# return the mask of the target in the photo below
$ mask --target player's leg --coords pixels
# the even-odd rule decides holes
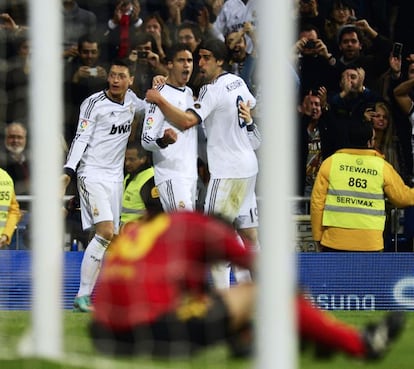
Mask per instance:
[[[119,199],[119,190],[122,195],[122,187],[117,183],[102,184],[81,179],[78,184],[81,202],[82,226],[89,228],[94,224],[95,230],[95,234],[87,246],[82,260],[80,272],[80,282],[79,289],[74,304],[75,311],[89,312],[93,309],[91,304],[90,299],[101,265],[105,252],[113,237],[115,232],[118,233],[119,223],[120,205],[118,205]]]
[[[298,296],[297,303],[298,325],[300,337],[306,341],[314,342],[319,348],[318,349],[325,354],[336,352],[343,352],[351,356],[369,359],[375,359],[381,357],[386,351],[389,345],[398,335],[402,329],[405,323],[404,316],[398,312],[389,314],[383,321],[375,324],[371,324],[361,331],[336,319],[327,313],[315,307],[302,296]]]
[[[221,216],[228,220],[232,223],[236,218],[239,212],[249,186],[249,179],[216,179],[212,178],[209,182],[207,192],[204,210],[205,214],[216,214]],[[217,289],[229,288],[230,284],[230,274],[231,268],[228,262],[215,263],[211,268],[211,274],[214,285]]]
[[[197,183],[196,179],[180,178],[175,178],[163,182],[157,185],[160,196],[160,200],[163,208],[165,212],[182,211],[195,211],[195,206]]]
[[[251,196],[247,197],[243,203],[239,214],[234,223],[236,230],[241,238],[243,247],[246,243],[251,247],[251,251],[256,252],[260,249],[260,246],[258,238],[258,231],[259,221],[256,194],[253,192]],[[249,271],[240,267],[234,266],[233,271],[235,278],[238,283],[242,282],[251,281],[251,276]]]

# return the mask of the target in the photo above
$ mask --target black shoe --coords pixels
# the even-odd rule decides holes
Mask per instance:
[[[384,356],[390,345],[399,335],[405,326],[406,322],[406,317],[404,312],[398,311],[400,312],[392,312],[386,315],[386,316],[381,322],[369,324],[361,333],[367,349],[366,359],[370,359],[373,360],[382,358]]]

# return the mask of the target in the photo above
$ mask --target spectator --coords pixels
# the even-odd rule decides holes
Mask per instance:
[[[299,172],[297,176],[298,180],[298,196],[310,196],[317,173],[322,162],[322,143],[323,127],[320,126],[320,119],[322,115],[321,98],[318,91],[311,90],[303,98],[299,110],[299,125],[298,132],[299,142],[298,146],[300,154],[298,166]]]
[[[143,21],[140,17],[141,8],[138,0],[117,0],[115,6],[112,18],[108,20],[107,29],[103,36],[104,50],[104,60],[109,61],[113,60],[115,58],[123,58],[127,56],[133,44],[133,40],[135,32],[142,26]]]
[[[257,62],[256,54],[254,51],[250,55],[246,50],[246,37],[244,33],[237,32],[232,32],[226,35],[226,44],[229,49],[230,55],[230,64],[232,73],[233,73],[241,77],[245,82],[252,94],[256,96],[257,88],[256,68]]]
[[[135,38],[133,47],[129,56],[129,59],[135,64],[136,72],[132,88],[139,98],[145,98],[145,93],[147,89],[152,88],[152,84],[153,78],[157,75],[167,75],[167,69],[161,61],[154,37],[150,34],[146,32],[139,32]]]
[[[380,35],[370,26],[365,19],[355,21],[353,25],[346,25],[339,30],[338,39],[339,54],[336,60],[336,66],[340,74],[346,67],[352,66],[361,67],[366,71],[365,83],[367,87],[374,88],[377,80],[388,68],[388,59],[392,48],[390,40]],[[369,41],[372,45],[368,45]]]
[[[69,62],[65,63],[65,78],[64,82],[65,104],[65,138],[68,142],[73,136],[76,129],[73,125],[79,113],[79,107],[85,98],[96,92],[104,89],[107,85],[107,77],[106,66],[100,59],[100,44],[96,35],[82,35],[78,41],[78,56]]]
[[[397,138],[394,131],[393,116],[392,118],[391,112],[387,104],[383,102],[377,102],[372,108],[368,108],[365,113],[364,116],[367,121],[372,124],[375,131],[375,137],[374,148],[379,152],[384,155],[384,157],[394,168],[398,172],[400,172],[400,167],[397,148],[398,146]]]
[[[12,239],[14,232],[19,221],[21,216],[19,205],[16,199],[13,180],[8,173],[4,170],[0,168],[0,179],[2,186],[2,195],[0,201],[1,208],[0,215],[0,248],[4,248],[5,246],[9,245]]]
[[[157,49],[159,52],[160,61],[164,62],[166,54],[166,50],[171,47],[172,43],[170,36],[169,31],[160,15],[158,13],[154,13],[147,16],[145,19],[142,27],[144,31],[152,35],[153,36],[157,46]]]
[[[164,211],[195,210],[197,182],[197,126],[183,131],[172,125],[159,107],[155,103],[147,106],[141,142],[144,148],[152,152],[155,172],[155,183],[158,188]],[[190,78],[192,72],[193,58],[189,47],[183,44],[176,44],[169,52],[167,58],[168,62],[167,67],[169,71],[167,83],[159,88],[161,96],[175,106],[183,110],[192,106],[194,101],[192,91],[186,85]]]
[[[298,8],[297,10],[298,24],[298,28],[301,29],[306,25],[308,26],[311,25],[316,28],[316,29],[319,34],[321,39],[326,43],[326,39],[324,33],[326,20],[324,15],[320,12],[318,0],[299,0],[297,4]]]
[[[214,26],[216,30],[220,36],[220,39],[224,41],[226,35],[231,32],[236,32],[245,27],[253,28],[251,23],[246,21],[246,15],[248,3],[253,0],[242,1],[238,0],[227,0],[222,7],[215,21]],[[253,41],[248,34],[246,38],[247,48],[247,52],[250,53],[252,52],[254,46]]]
[[[396,207],[405,207],[414,205],[414,190],[405,185],[401,178],[392,166],[374,149],[375,131],[371,125],[354,122],[349,128],[349,147],[338,151],[323,162],[316,178],[311,197],[311,219],[313,239],[317,242],[321,251],[381,251],[384,247],[383,235],[385,223],[385,195]]]
[[[353,24],[357,19],[355,11],[353,2],[350,0],[332,0],[328,12],[329,14],[325,22],[324,27],[320,30],[323,35],[324,41],[333,52],[336,56],[339,50],[338,49],[337,39],[338,33],[341,29],[343,27],[348,24]]]
[[[413,97],[414,78],[410,77],[410,78],[403,82],[398,85],[394,90],[394,96],[398,105],[404,114],[407,116],[411,126],[411,134],[410,132],[411,140],[412,156],[414,156],[414,117],[413,110],[414,102]],[[411,166],[411,175],[413,170]]]
[[[411,140],[411,125],[409,121],[407,112],[400,108],[394,95],[394,89],[405,80],[414,77],[414,63],[408,60],[408,63],[403,63],[403,59],[401,55],[395,56],[391,54],[389,58],[389,68],[378,80],[378,87],[375,89],[382,95],[382,99],[387,103],[390,110],[390,114],[393,118],[395,132],[398,142],[399,172],[406,184],[410,185],[413,172],[413,160]]]
[[[151,165],[149,156],[147,151],[142,148],[137,142],[129,142],[125,154],[125,167],[126,175],[124,179],[124,187],[122,203],[121,224],[140,219],[146,214],[158,213],[163,210],[159,198],[159,193],[154,181],[154,169]]]
[[[96,15],[92,12],[79,7],[76,1],[72,0],[63,0],[63,43],[64,51],[63,55],[65,59],[75,58],[78,54],[78,48],[77,43],[79,38],[83,35],[95,32],[97,27],[97,22]]]
[[[144,102],[138,98],[130,89],[133,79],[131,65],[121,60],[116,60],[111,64],[108,76],[108,88],[92,95],[83,102],[80,109],[78,128],[70,149],[64,169],[65,173],[62,177],[63,193],[73,177],[77,176],[78,189],[80,197],[82,224],[84,230],[94,228],[95,234],[87,246],[81,265],[80,287],[74,301],[74,310],[84,312],[90,312],[93,308],[90,301],[90,296],[94,287],[104,254],[114,235],[118,234],[122,203],[123,181],[123,171],[125,155],[125,150],[132,128],[135,112],[142,112],[145,108]]]
[[[113,252],[103,267],[97,290],[94,312],[89,330],[95,348],[101,353],[120,356],[142,354],[164,357],[188,356],[221,341],[227,341],[231,354],[237,357],[247,356],[252,353],[253,343],[252,321],[254,317],[256,286],[252,283],[242,283],[230,289],[211,292],[206,279],[207,270],[212,263],[228,259],[244,267],[253,268],[253,259],[251,253],[241,248],[231,226],[220,221],[196,212],[180,212],[160,215],[154,218],[128,224],[123,232],[115,241]],[[396,340],[406,324],[405,314],[401,312],[392,312],[383,319],[360,330],[336,320],[326,313],[314,307],[300,294],[295,302],[300,338],[317,346],[317,351],[330,355],[336,352],[343,352],[350,356],[367,360],[379,359],[384,356],[392,342]],[[118,270],[130,270],[132,278],[125,278]],[[148,230],[156,231],[153,239],[148,239]],[[176,278],[179,269],[181,278]]]
[[[256,101],[241,78],[225,71],[228,58],[226,45],[219,40],[205,40],[200,48],[200,70],[207,84],[203,86],[197,101],[185,112],[171,104],[154,89],[147,91],[146,97],[149,102],[156,103],[169,121],[181,129],[187,129],[204,121],[206,130],[208,163],[211,176],[208,186],[204,212],[220,214],[233,222],[238,215],[245,201],[249,201],[254,190],[258,168],[257,159],[246,132],[256,129],[253,120],[247,121],[239,117],[241,104],[249,111],[255,107]],[[216,287],[227,287],[229,283],[229,270],[225,264],[212,270],[213,277]]]
[[[14,122],[7,125],[5,131],[5,149],[6,147],[5,163],[0,167],[4,168],[13,180],[15,193],[18,195],[27,195],[31,194],[30,181],[30,177],[31,167],[27,151],[27,129],[22,123]]]
[[[30,58],[31,54],[30,41],[26,32],[22,32],[14,38],[13,44],[15,49],[13,57],[8,60],[8,69],[6,77],[7,108],[6,117],[6,122],[18,121],[28,124],[29,106],[28,90],[29,86],[29,77],[31,68]]]
[[[317,29],[311,25],[304,25],[299,31],[299,36],[294,47],[294,55],[300,79],[300,85],[301,93],[305,94],[310,90],[316,90],[322,86],[333,92],[337,88],[339,80],[337,74],[337,70],[335,67],[336,59],[319,36]]]
[[[329,108],[330,120],[329,129],[327,132],[327,147],[330,151],[327,156],[342,148],[347,147],[348,143],[348,133],[349,123],[352,121],[362,122],[367,105],[375,103],[380,100],[379,96],[373,91],[364,86],[365,72],[364,68],[354,68],[348,67],[342,74],[340,85],[340,92],[328,98],[329,102]]]

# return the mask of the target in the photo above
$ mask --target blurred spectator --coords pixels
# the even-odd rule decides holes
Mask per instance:
[[[324,34],[325,28],[325,24],[326,20],[324,16],[320,13],[318,0],[299,0],[297,4],[298,8],[297,10],[298,22],[298,28],[301,29],[306,25],[310,25],[314,26],[319,34],[321,39],[323,39],[326,43],[326,39]]]
[[[115,8],[111,19],[108,20],[107,24],[107,28],[103,36],[104,48],[104,60],[107,62],[111,62],[115,57],[122,58],[127,57],[133,43],[133,38],[138,28],[140,28],[143,22],[140,16],[141,8],[138,0],[116,0]]]
[[[257,86],[256,69],[257,61],[255,53],[251,54],[247,53],[246,48],[246,37],[244,32],[232,32],[226,35],[226,44],[229,49],[230,58],[229,63],[231,68],[231,72],[241,77],[245,82],[252,94],[256,96]]]
[[[391,164],[384,160],[383,156],[374,149],[375,132],[371,125],[357,121],[350,125],[348,147],[336,152],[322,163],[315,181],[311,197],[311,219],[313,239],[318,243],[321,251],[382,251],[384,247],[383,235],[386,217],[385,208],[385,197],[397,207],[414,206],[414,190],[405,185],[403,181]]]
[[[72,60],[65,63],[64,94],[65,92],[65,139],[69,142],[75,133],[77,118],[79,114],[79,108],[83,100],[95,92],[102,90],[107,86],[107,76],[106,67],[100,59],[100,45],[96,36],[87,34],[80,37],[78,41],[78,56]]]
[[[27,141],[27,128],[21,123],[14,122],[7,125],[5,132],[5,146],[6,150],[5,163],[1,167],[5,169],[14,181],[15,191],[16,195],[28,195],[31,193],[30,188],[30,175],[31,169],[27,151],[26,149]]]
[[[1,193],[2,195],[0,199],[0,249],[10,244],[16,227],[21,217],[20,209],[19,204],[16,199],[13,181],[9,174],[4,170],[0,168]]]
[[[65,59],[75,58],[78,54],[78,50],[77,43],[79,38],[83,35],[92,33],[96,31],[97,23],[96,15],[92,12],[79,7],[76,1],[72,0],[63,0],[63,43],[64,51],[63,55]]]
[[[138,142],[130,142],[127,146],[125,154],[125,170],[126,174],[124,180],[124,188],[122,201],[121,224],[140,219],[146,214],[152,214],[162,212],[162,207],[159,196],[158,190],[154,182],[154,169],[151,165],[150,161],[149,154]]]
[[[246,13],[247,5],[251,0],[239,1],[241,0],[228,0],[224,2],[224,3],[218,15],[214,24],[215,29],[220,33],[220,39],[224,40],[226,35],[231,32],[237,32],[245,26]],[[251,53],[253,48],[253,44],[251,38],[247,36],[246,40],[247,44],[247,52]]]
[[[8,69],[6,77],[6,89],[8,101],[7,107],[6,118],[6,122],[20,121],[26,124],[28,123],[29,106],[28,94],[30,67],[30,41],[27,34],[24,32],[18,35],[14,41],[15,52],[12,58],[8,59]]]
[[[167,76],[167,71],[166,66],[161,63],[155,39],[152,35],[146,32],[141,32],[136,35],[135,42],[132,48],[129,58],[135,65],[135,76],[132,88],[137,95],[141,98],[145,98],[145,92],[152,87],[152,81],[154,76],[159,75]]]
[[[316,90],[321,86],[325,86],[329,91],[333,91],[337,88],[339,81],[337,69],[335,68],[336,60],[333,54],[328,49],[324,42],[319,36],[318,31],[314,25],[303,25],[299,32],[299,36],[294,47],[294,55],[300,79],[300,88],[303,95],[312,89]]]
[[[160,60],[164,62],[166,50],[171,46],[172,42],[170,36],[169,31],[165,24],[163,20],[158,13],[154,13],[147,16],[144,21],[142,28],[144,31],[150,34],[154,37],[159,53]]]

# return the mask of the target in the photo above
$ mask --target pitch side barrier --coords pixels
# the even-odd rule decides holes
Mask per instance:
[[[300,283],[307,291],[308,298],[323,309],[334,310],[414,310],[414,253],[302,253],[297,253],[298,259],[298,275]],[[31,308],[31,251],[23,250],[0,250],[0,310],[27,310]],[[76,295],[79,283],[79,273],[83,252],[61,252],[64,259],[63,274],[62,308],[71,310],[74,296]]]

